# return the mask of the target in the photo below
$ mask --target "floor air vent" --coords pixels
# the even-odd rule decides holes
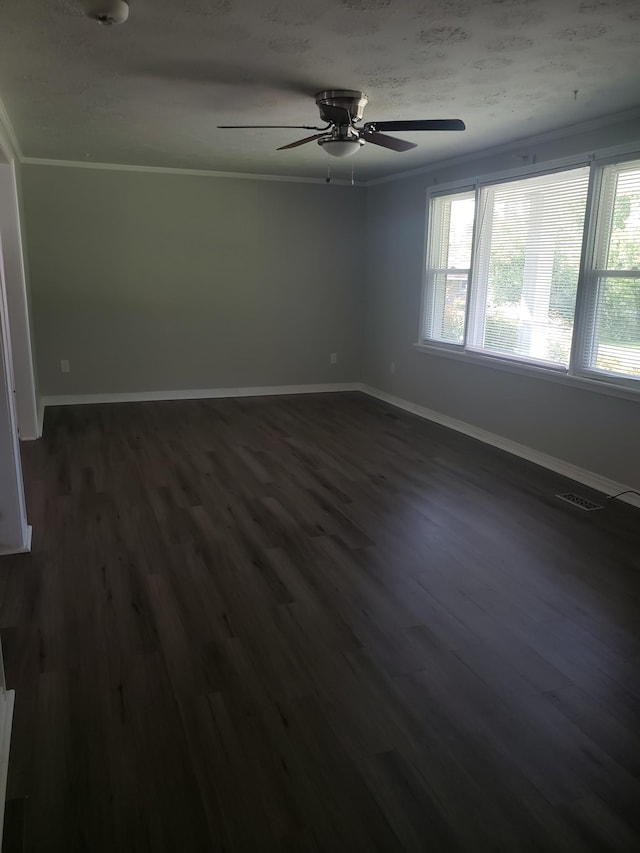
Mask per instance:
[[[592,511],[602,509],[602,506],[574,493],[568,492],[570,493],[558,494],[555,496],[585,511]]]

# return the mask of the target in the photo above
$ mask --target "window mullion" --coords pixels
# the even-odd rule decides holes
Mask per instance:
[[[595,301],[597,297],[597,278],[593,273],[596,248],[597,219],[602,189],[602,169],[592,165],[590,171],[579,273],[576,298],[574,325],[568,371],[572,375],[579,373],[589,362],[591,355],[591,341],[593,334],[591,318],[595,316]]]
[[[471,279],[471,292],[468,298],[466,346],[470,348],[481,348],[484,334],[485,314],[485,308],[488,278],[490,246],[484,245],[487,239],[490,244],[493,215],[493,204],[490,204],[490,189],[485,187],[477,189],[476,204],[476,214],[474,226],[474,237],[472,251],[474,252]]]

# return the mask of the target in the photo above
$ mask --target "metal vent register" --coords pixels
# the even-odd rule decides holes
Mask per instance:
[[[602,506],[592,501],[574,493],[570,492],[569,493],[559,494],[555,496],[585,511],[590,511],[599,510],[603,508]]]

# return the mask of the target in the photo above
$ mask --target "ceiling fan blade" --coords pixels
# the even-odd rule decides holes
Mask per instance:
[[[218,129],[303,129],[326,130],[331,126],[329,124],[324,128],[313,126],[300,126],[278,125],[227,125],[223,126],[218,126]]]
[[[432,120],[418,120],[371,122],[367,122],[363,128],[365,132],[370,129],[376,131],[460,131],[465,130],[465,125],[463,121],[459,119],[434,119]]]
[[[361,138],[365,139],[366,141],[379,146],[399,152],[405,152],[418,146],[414,143],[384,134],[371,131],[361,133]]]
[[[275,150],[284,150],[297,147],[321,138],[327,134],[323,132],[302,139],[297,141],[280,147]]]

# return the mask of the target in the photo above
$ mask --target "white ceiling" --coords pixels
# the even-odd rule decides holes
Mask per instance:
[[[329,158],[315,143],[280,153],[275,148],[308,134],[297,130],[217,130],[217,124],[254,123],[319,124],[313,93],[326,88],[362,89],[370,97],[364,120],[461,117],[467,123],[467,132],[397,134],[420,144],[416,150],[401,154],[368,145],[348,163],[330,162],[339,176],[355,166],[357,179],[364,180],[419,167],[434,161],[640,106],[640,3],[636,0],[130,0],[130,20],[122,26],[104,28],[83,16],[82,0],[0,0],[0,92],[25,157],[270,174],[323,177]]]

